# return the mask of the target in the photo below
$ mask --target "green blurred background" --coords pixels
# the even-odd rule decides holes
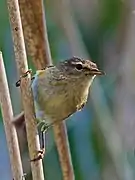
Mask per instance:
[[[100,68],[106,72],[106,76],[95,80],[93,84],[87,105],[82,111],[75,114],[66,122],[71,153],[76,180],[135,180],[134,170],[135,166],[134,150],[135,146],[135,79],[134,81],[135,73],[135,21],[135,0],[128,1],[116,0],[75,0],[71,1],[65,0],[56,0],[55,2],[53,1],[45,1],[46,9],[46,16],[49,40],[52,55],[54,63],[72,56],[91,57],[92,61],[96,62]],[[14,57],[13,46],[7,8],[6,1],[0,0],[0,49],[3,53],[9,85],[13,107],[15,115],[22,111],[20,96],[20,91],[15,87],[15,83],[18,79]],[[46,154],[44,160],[45,172],[46,180],[62,180],[62,176],[56,148],[54,141],[52,130],[47,133]],[[8,151],[6,141],[2,119],[0,115],[0,170],[1,180],[7,180],[12,179],[11,174]],[[22,148],[22,154],[25,171],[29,175],[29,167],[27,153],[24,147],[23,139],[20,132],[20,141]],[[34,68],[33,67],[29,61],[30,68]]]

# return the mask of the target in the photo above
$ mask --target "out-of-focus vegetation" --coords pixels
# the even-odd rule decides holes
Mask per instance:
[[[68,58],[73,55],[85,57],[90,56],[92,60],[96,62],[101,69],[105,70],[106,76],[95,81],[92,88],[87,106],[81,111],[72,116],[67,123],[68,134],[72,158],[76,180],[135,180],[134,170],[135,166],[134,150],[135,146],[135,119],[134,112],[135,103],[134,99],[135,91],[135,83],[134,79],[135,73],[135,65],[134,61],[135,53],[134,46],[135,48],[135,14],[134,12],[135,4],[133,0],[128,1],[116,0],[77,0],[72,1],[64,0],[57,0],[53,1],[45,1],[46,7],[47,22],[49,41],[54,64],[59,60]],[[15,65],[12,40],[8,17],[6,2],[3,0],[0,1],[0,47],[4,57],[14,111],[15,115],[20,112],[22,108],[21,106],[19,89],[15,88],[15,83],[18,78]],[[62,178],[58,156],[51,129],[47,136],[47,147],[45,159],[45,172],[47,180],[61,180]],[[0,144],[1,151],[0,156],[0,172],[2,180],[7,180],[11,179],[11,174],[5,137],[2,121],[2,116],[0,116],[0,135],[1,139]],[[23,152],[23,160],[25,167],[25,171],[28,172],[29,168],[26,163],[28,158]],[[32,68],[31,62],[29,63]]]

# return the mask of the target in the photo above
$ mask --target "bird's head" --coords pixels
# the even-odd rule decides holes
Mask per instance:
[[[99,70],[96,64],[89,60],[82,59],[78,57],[73,57],[69,59],[59,63],[58,65],[58,69],[59,69],[68,77],[72,77],[70,78],[76,79],[80,78],[80,80],[90,79],[96,76],[97,75],[104,75],[105,73],[103,71]]]

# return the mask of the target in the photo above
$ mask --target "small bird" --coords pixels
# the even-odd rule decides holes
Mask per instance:
[[[46,126],[43,127],[48,127],[56,123],[64,120],[77,111],[81,110],[83,108],[87,101],[89,90],[90,87],[96,75],[104,75],[104,72],[98,69],[96,64],[92,62],[89,60],[85,60],[78,57],[73,57],[69,59],[61,62],[60,62],[55,66],[50,66],[43,70],[38,70],[35,75],[32,84],[32,90],[34,98],[35,110],[36,114],[36,118]]]
[[[49,127],[54,124],[58,122],[62,121],[66,119],[77,111],[81,110],[84,106],[86,104],[89,92],[89,89],[96,75],[104,75],[105,73],[101,70],[99,70],[96,64],[89,60],[87,60],[77,57],[72,57],[72,58],[59,62],[56,66],[52,65],[42,70],[37,70],[35,74],[32,79],[33,80],[31,85],[34,99],[35,110],[36,116],[39,122],[43,123],[45,128]],[[21,124],[24,116],[22,112],[20,118],[15,118],[14,124],[18,125]],[[16,84],[16,86],[20,86],[20,79]]]
[[[37,124],[42,124],[41,128],[41,132],[45,132],[53,125],[66,119],[77,111],[81,110],[84,106],[86,104],[89,92],[89,89],[96,75],[104,75],[105,73],[97,68],[96,64],[89,60],[87,60],[77,57],[73,57],[71,58],[60,62],[55,66],[52,65],[42,70],[37,70],[35,75],[32,78],[32,84],[31,84],[34,101],[36,117],[39,123]],[[16,127],[25,127],[23,123],[25,119],[24,117],[24,113],[22,113],[15,118],[13,122]],[[42,145],[43,143],[39,156],[31,161],[35,161],[43,158],[44,150],[44,139]],[[20,86],[21,78],[16,84],[16,86]],[[27,71],[23,76],[24,78],[27,74]]]

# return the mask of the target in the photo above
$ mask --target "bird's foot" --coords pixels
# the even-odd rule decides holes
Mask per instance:
[[[52,126],[46,123],[44,123],[41,127],[41,132],[46,133],[47,131],[47,130]]]
[[[45,120],[37,119],[36,118],[37,122],[37,127],[39,127],[41,132],[45,133],[51,126],[50,124],[46,123],[46,121]]]
[[[28,74],[32,74],[32,70],[30,68],[29,70],[24,73],[24,74],[20,76],[20,78],[16,83],[16,87],[19,87],[21,83],[21,79],[27,77]]]
[[[34,162],[40,160],[42,160],[44,157],[45,153],[45,149],[44,148],[40,150],[39,149],[37,156],[31,160],[29,161]]]

